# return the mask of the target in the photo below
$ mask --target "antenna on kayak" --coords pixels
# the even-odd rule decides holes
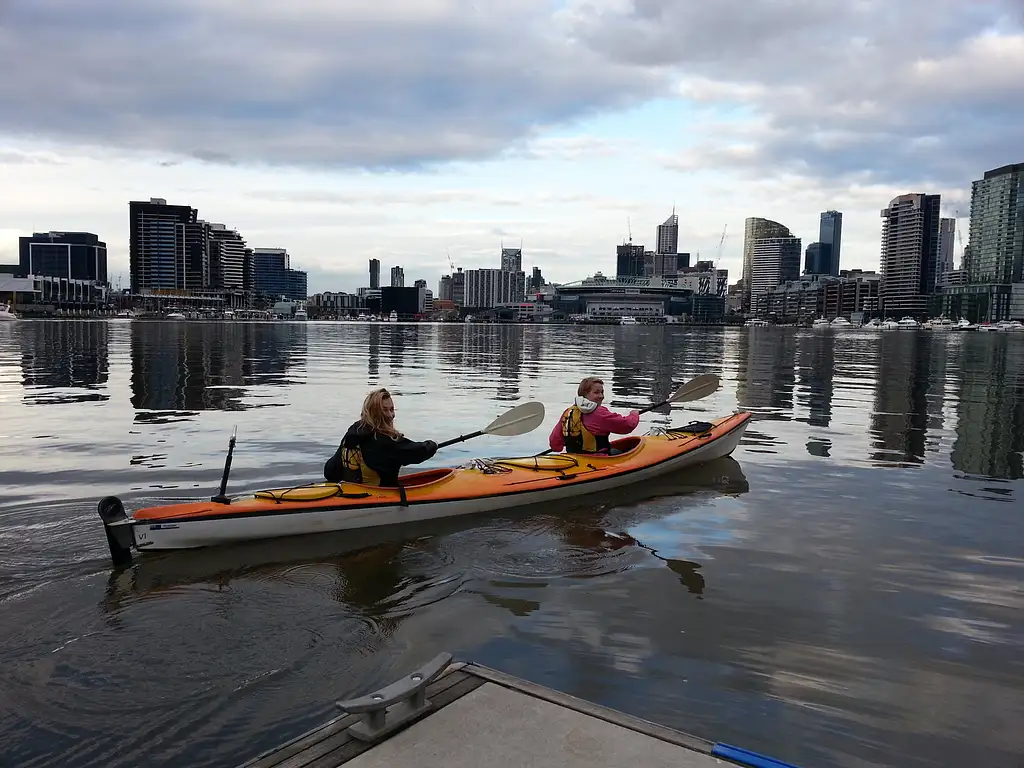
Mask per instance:
[[[229,447],[225,462],[218,495],[211,497],[211,501],[215,503],[226,504],[230,504],[230,500],[225,494],[231,465],[234,446],[236,441],[237,425],[235,425],[232,432],[229,442]]]

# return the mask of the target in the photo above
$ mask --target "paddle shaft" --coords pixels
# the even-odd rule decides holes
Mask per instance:
[[[436,445],[438,449],[460,442],[486,434],[482,429],[474,432],[441,442]]]

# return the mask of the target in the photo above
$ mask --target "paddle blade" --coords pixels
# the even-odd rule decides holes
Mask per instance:
[[[714,374],[703,374],[692,379],[678,389],[671,397],[668,402],[672,403],[677,402],[688,402],[704,398],[714,393],[720,387],[720,380],[718,376]]]
[[[539,402],[527,402],[511,409],[497,418],[481,431],[485,434],[503,436],[515,436],[531,432],[543,423],[545,416],[545,409],[543,404]]]

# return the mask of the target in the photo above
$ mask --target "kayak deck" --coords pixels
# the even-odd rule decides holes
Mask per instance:
[[[722,743],[714,743],[572,697],[476,664],[450,664],[451,656],[443,653],[422,668],[391,685],[368,696],[337,704],[346,713],[244,764],[244,768],[307,768],[311,767],[382,768],[387,766],[467,768],[485,765],[495,768],[537,767],[608,768],[636,765],[670,768],[707,768],[726,765],[795,768],[772,758]]]
[[[706,430],[687,431],[685,427],[667,431],[663,434],[627,437],[611,443],[621,454],[611,456],[558,453],[543,455],[494,459],[474,459],[465,466],[435,469],[402,476],[400,488],[384,488],[354,483],[317,483],[289,488],[270,489],[231,499],[229,504],[199,501],[138,509],[132,516],[138,522],[150,522],[306,510],[320,510],[443,503],[529,493],[554,488],[579,485],[640,471],[677,459],[746,425],[751,415],[747,411],[703,423]]]

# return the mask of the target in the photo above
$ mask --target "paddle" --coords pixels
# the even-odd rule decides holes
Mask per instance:
[[[701,399],[717,391],[720,385],[720,378],[714,374],[704,374],[696,377],[681,386],[666,400],[651,406],[639,410],[640,415],[670,403],[681,402],[687,402]]]
[[[642,414],[668,404],[679,402],[687,402],[701,399],[715,392],[720,387],[720,378],[714,374],[704,374],[695,377],[681,386],[666,400],[637,411]],[[552,453],[551,448],[536,455],[540,456]]]
[[[494,420],[481,430],[457,437],[437,444],[438,449],[460,442],[483,435],[514,436],[528,433],[542,424],[545,417],[545,409],[543,404],[539,402],[527,402],[512,408]]]

